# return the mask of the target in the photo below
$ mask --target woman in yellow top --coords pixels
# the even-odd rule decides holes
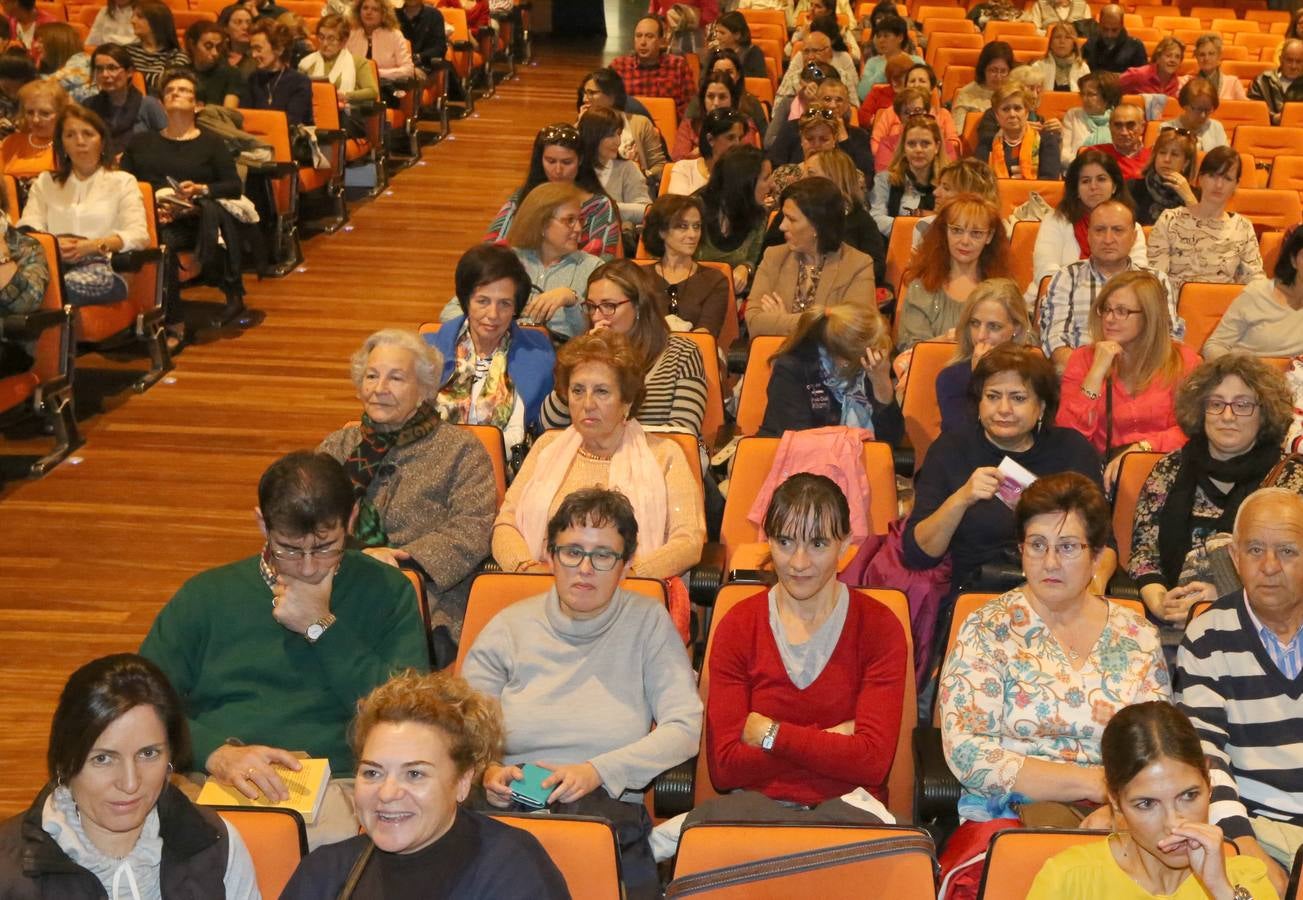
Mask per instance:
[[[1158,897],[1167,900],[1277,900],[1262,860],[1247,856],[1224,857],[1222,829],[1207,822],[1211,791],[1208,767],[1198,734],[1186,716],[1168,702],[1155,701],[1132,705],[1119,711],[1105,728],[1101,742],[1104,778],[1113,818],[1113,832],[1106,837],[1070,848],[1047,860],[1034,882],[1026,900],[1139,900]]]
[[[28,82],[19,91],[19,130],[0,143],[0,171],[20,179],[33,178],[43,172],[56,170],[53,147],[56,119],[70,101],[64,89],[54,80]]]

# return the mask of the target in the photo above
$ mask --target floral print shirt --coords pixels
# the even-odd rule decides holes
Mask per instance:
[[[943,668],[939,690],[943,746],[947,761],[963,788],[957,811],[963,821],[980,821],[1018,817],[1016,805],[1030,800],[1012,788],[1024,761],[1029,758],[1085,766],[1101,766],[1100,739],[1105,726],[1117,710],[1134,703],[1170,699],[1170,682],[1156,630],[1134,611],[1120,604],[1110,604],[1104,631],[1079,670],[1073,670],[1067,655],[1026,598],[1021,587],[988,602],[966,618]]]
[[[1185,281],[1246,284],[1265,277],[1259,245],[1252,223],[1242,215],[1231,213],[1208,219],[1197,219],[1185,206],[1164,211],[1158,218],[1149,236],[1147,244],[1150,268],[1167,274],[1173,294],[1178,297]]]

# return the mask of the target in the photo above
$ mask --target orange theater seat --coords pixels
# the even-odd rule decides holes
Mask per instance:
[[[292,157],[290,137],[286,114],[278,110],[256,110],[241,108],[244,119],[244,130],[266,142],[273,150],[272,164],[267,174],[275,207],[274,242],[270,255],[276,274],[285,275],[301,262],[303,258],[298,234],[299,186],[299,167]]]
[[[949,365],[956,351],[955,342],[923,341],[914,345],[907,380],[901,405],[906,434],[914,453],[914,472],[918,471],[931,444],[941,433],[941,415],[937,400],[936,381],[938,374]]]
[[[308,852],[305,826],[302,817],[295,810],[266,808],[226,807],[210,807],[238,831],[248,849],[253,862],[260,893],[265,897],[279,897],[302,859]]]
[[[337,89],[327,80],[314,80],[312,84],[313,114],[319,146],[329,162],[328,167],[319,169],[301,166],[298,172],[300,191],[306,193],[321,191],[328,197],[334,210],[334,217],[324,225],[326,233],[332,233],[348,221],[348,211],[344,195],[344,172],[348,141],[340,120]]]
[[[620,877],[619,850],[614,828],[606,820],[591,817],[550,814],[544,816],[521,814],[494,813],[492,817],[506,824],[530,833],[536,838],[561,873],[573,900],[610,900],[621,896],[622,888]]]
[[[1178,313],[1186,322],[1186,332],[1183,342],[1198,353],[1211,335],[1230,304],[1245,288],[1241,284],[1215,284],[1196,282],[1190,282],[1183,285],[1178,302]]]
[[[752,338],[740,394],[736,419],[739,433],[748,436],[756,435],[762,425],[767,403],[767,388],[771,372],[771,359],[777,352],[784,340],[783,336],[765,335]]]
[[[1118,565],[1120,570],[1125,570],[1130,560],[1134,523],[1135,509],[1140,491],[1152,468],[1164,454],[1155,452],[1130,451],[1124,454],[1119,470],[1115,493],[1112,523],[1118,550]]]

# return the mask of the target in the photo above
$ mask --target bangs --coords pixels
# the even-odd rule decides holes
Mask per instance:
[[[847,536],[848,530],[844,529],[837,510],[825,502],[817,502],[817,498],[796,498],[780,510],[771,508],[764,522],[765,535],[769,538],[783,538],[805,542],[820,538],[838,542]]]

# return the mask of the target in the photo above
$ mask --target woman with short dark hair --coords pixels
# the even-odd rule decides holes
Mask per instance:
[[[153,662],[134,654],[116,654],[91,661],[72,674],[63,690],[51,724],[48,755],[49,781],[28,810],[0,825],[0,881],[7,897],[25,900],[41,897],[166,897],[187,895],[250,900],[260,897],[252,861],[239,833],[212,811],[195,805],[168,780],[174,769],[185,770],[190,762],[190,738],[183,705],[164,674]]]
[[[736,54],[741,64],[740,77],[768,78],[763,51],[753,44],[749,25],[743,13],[735,10],[723,13],[714,22],[709,50],[727,50]],[[708,63],[702,70],[709,72],[711,68]]]
[[[667,160],[663,138],[641,104],[637,104],[637,111],[627,108],[630,104],[622,78],[612,68],[604,67],[588,73],[581,82],[577,91],[577,111],[581,115],[591,107],[608,107],[618,113],[622,123],[619,138],[619,153],[622,158],[636,163],[647,180],[659,180]]]
[[[986,43],[982,48],[976,63],[974,81],[960,87],[951,102],[951,108],[957,130],[962,134],[967,115],[972,114],[980,115],[990,108],[992,94],[1008,77],[1016,65],[1012,48],[1007,42],[997,40]]]
[[[705,331],[718,339],[729,314],[729,286],[727,278],[717,269],[700,265],[696,260],[703,236],[703,205],[698,197],[667,194],[651,205],[646,218],[643,239],[647,252],[658,261],[650,269],[659,290],[657,297],[665,299],[661,311],[672,331]]]
[[[110,157],[117,160],[134,134],[142,132],[157,132],[166,126],[168,118],[158,98],[147,94],[142,95],[131,82],[135,67],[132,56],[124,46],[110,43],[96,47],[92,57],[92,71],[99,91],[85,102],[85,106],[97,114],[105,123],[108,131],[107,152]]]
[[[729,107],[718,107],[706,113],[703,117],[698,137],[698,154],[695,158],[679,160],[671,169],[666,193],[690,195],[706,185],[715,161],[728,151],[742,142],[747,132],[747,121],[741,113]]]
[[[867,255],[845,244],[845,198],[832,182],[824,178],[808,178],[790,186],[782,203],[784,244],[767,249],[756,275],[745,318],[752,335],[790,333],[802,313],[807,309],[845,303],[875,308],[873,260]]]

